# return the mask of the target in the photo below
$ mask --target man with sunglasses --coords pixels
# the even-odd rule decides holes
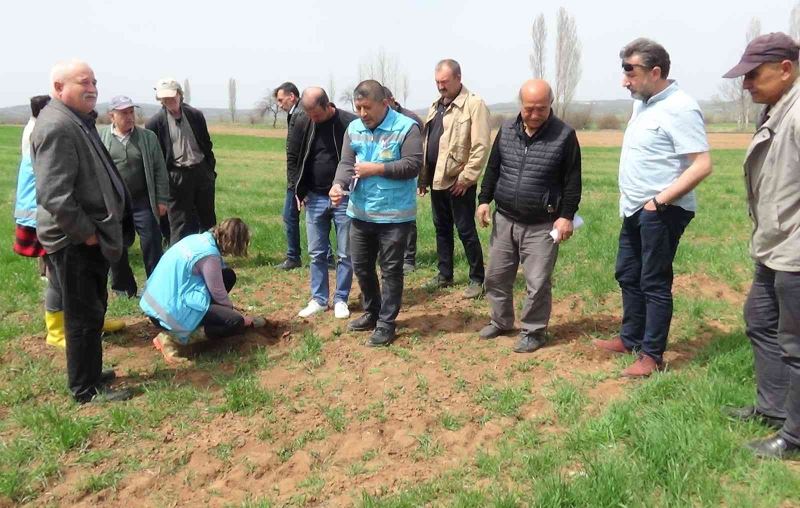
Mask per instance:
[[[693,189],[713,171],[702,113],[696,101],[678,87],[677,82],[668,79],[670,68],[669,54],[661,45],[649,39],[638,38],[620,50],[623,74],[622,84],[636,101],[624,136],[619,173],[621,228],[615,275],[622,292],[623,314],[620,335],[614,339],[593,341],[598,348],[617,353],[637,353],[638,359],[621,374],[630,377],[646,377],[662,367],[673,310],[672,292],[673,262],[682,233],[695,215],[696,201]]]
[[[747,335],[752,344],[757,390],[755,406],[728,409],[728,415],[735,419],[759,421],[779,431],[771,436],[747,444],[756,455],[769,458],[800,459],[800,184],[797,161],[800,150],[797,133],[800,122],[800,91],[798,63],[800,48],[792,38],[782,33],[772,33],[752,39],[738,65],[725,74],[724,79],[744,76],[743,87],[751,94],[753,102],[766,105],[744,160],[744,170],[750,216],[754,224],[749,252],[755,263],[754,280],[744,308]]]

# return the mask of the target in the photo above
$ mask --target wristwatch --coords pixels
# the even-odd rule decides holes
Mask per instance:
[[[657,212],[662,213],[660,212],[664,212],[667,210],[668,204],[664,203],[659,203],[655,196],[651,199],[655,207]]]

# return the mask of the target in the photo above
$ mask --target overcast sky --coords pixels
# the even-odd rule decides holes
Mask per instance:
[[[168,76],[190,81],[193,104],[200,107],[227,107],[227,80],[232,76],[239,83],[238,108],[250,108],[265,92],[285,80],[294,81],[301,89],[312,84],[327,87],[332,74],[337,94],[357,83],[359,63],[382,48],[397,60],[409,79],[408,107],[425,108],[436,96],[432,67],[443,57],[460,61],[465,85],[491,103],[512,101],[522,81],[530,77],[529,59],[531,22],[542,11],[548,23],[548,73],[552,76],[556,10],[563,5],[575,18],[582,46],[582,78],[575,97],[580,100],[629,98],[620,85],[619,48],[637,36],[648,36],[665,45],[673,62],[672,76],[697,99],[710,99],[722,81],[720,76],[739,60],[750,18],[760,18],[763,32],[787,31],[793,0],[698,0],[634,1],[563,0],[559,2],[519,2],[491,0],[368,2],[307,0],[303,2],[248,2],[241,0],[139,1],[17,1],[3,2],[0,107],[24,104],[31,95],[48,92],[48,71],[56,61],[73,58],[87,60],[96,72],[101,103],[121,93],[137,101],[154,103],[152,88],[158,78]]]

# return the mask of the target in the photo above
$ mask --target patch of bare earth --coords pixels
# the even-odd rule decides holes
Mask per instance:
[[[624,131],[614,130],[585,131],[578,131],[578,136],[581,146],[588,147],[621,147]],[[710,144],[713,149],[742,149],[747,148],[753,135],[749,133],[713,133],[708,133],[708,139]]]
[[[274,129],[239,126],[220,124],[212,124],[208,126],[210,134],[240,135],[260,137],[271,138],[278,138],[285,139],[287,134],[287,129],[283,128],[278,128]]]
[[[208,411],[208,406],[220,406],[225,396],[214,375],[231,371],[236,365],[214,364],[212,368],[183,367],[168,371],[174,385],[193,385],[205,391],[212,402],[196,402],[199,416],[196,422],[165,420],[150,433],[110,434],[95,430],[88,449],[114,451],[114,459],[92,466],[72,460],[35,502],[78,506],[129,506],[133,505],[222,506],[264,496],[283,504],[302,494],[309,505],[334,506],[351,505],[363,492],[389,492],[430,479],[450,468],[473,460],[479,449],[493,450],[499,437],[519,420],[533,420],[545,436],[555,437],[564,430],[547,398],[555,379],[564,378],[585,389],[590,414],[597,414],[611,401],[624,396],[632,382],[616,377],[616,359],[591,347],[591,337],[613,337],[619,326],[619,314],[586,314],[581,297],[568,297],[555,303],[551,326],[552,342],[531,356],[510,352],[517,337],[504,337],[491,341],[478,341],[476,332],[487,322],[488,303],[460,299],[460,287],[430,294],[415,281],[409,282],[398,324],[399,338],[390,349],[365,348],[366,333],[345,333],[343,321],[334,320],[330,312],[306,321],[295,318],[298,288],[306,289],[308,283],[300,272],[264,284],[257,294],[288,302],[270,315],[268,331],[220,342],[202,355],[232,349],[244,359],[257,347],[267,345],[272,366],[256,373],[261,386],[276,395],[271,410],[248,415]],[[106,345],[106,359],[124,375],[118,383],[126,385],[126,372],[146,378],[154,374],[160,356],[149,343],[156,330],[144,319],[132,319],[124,334]],[[482,386],[517,387],[530,383],[529,398],[514,417],[491,413],[475,398]],[[710,279],[696,276],[676,279],[676,293],[694,292],[739,302],[740,295]],[[315,367],[294,360],[291,353],[310,329],[323,339],[322,364]],[[86,477],[119,470],[125,471],[116,487],[87,495],[78,488]],[[678,365],[693,354],[698,345],[690,341],[667,352],[667,360]],[[33,354],[62,356],[38,341],[26,341],[24,347]],[[444,414],[459,422],[448,430],[441,421]],[[337,429],[329,416],[334,409],[343,416]],[[143,412],[148,410],[144,396],[131,403]],[[357,308],[358,290],[351,296],[351,308]],[[133,460],[142,463],[138,469],[125,466]],[[87,406],[86,415],[101,410]]]

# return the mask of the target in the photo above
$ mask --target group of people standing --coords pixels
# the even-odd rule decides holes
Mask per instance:
[[[359,280],[365,312],[348,323],[350,331],[371,331],[368,346],[388,346],[396,337],[396,321],[402,302],[404,275],[415,268],[417,198],[430,194],[439,265],[434,288],[453,284],[454,227],[463,245],[470,268],[466,298],[489,297],[490,321],[477,335],[486,341],[515,330],[513,285],[520,263],[527,283],[516,352],[533,352],[544,345],[552,305],[551,278],[560,245],[572,237],[581,196],[581,153],[576,131],[552,112],[553,92],[545,80],[527,80],[519,90],[520,114],[504,123],[491,143],[488,110],[482,99],[463,85],[460,64],[447,58],[436,65],[434,75],[439,94],[423,120],[399,105],[382,83],[366,79],[353,90],[355,116],[336,107],[321,87],[300,91],[289,81],[275,89],[276,102],[288,113],[287,190],[283,213],[288,247],[282,270],[300,267],[299,210],[306,209],[312,299],[297,315],[306,319],[333,306],[335,318],[350,318],[348,302],[353,275]],[[140,303],[143,310],[163,331],[153,341],[169,361],[177,355],[171,344],[226,336],[266,322],[237,312],[227,296],[236,278],[222,260],[223,254],[246,255],[250,231],[239,218],[217,222],[214,210],[215,161],[203,114],[183,103],[180,85],[172,79],[158,81],[156,96],[164,108],[141,128],[135,126],[134,105],[126,96],[111,100],[112,125],[100,134],[95,127],[96,82],[90,66],[78,61],[54,67],[50,104],[41,98],[31,102],[38,120],[30,133],[30,159],[25,144],[20,175],[35,181],[35,192],[18,190],[17,247],[24,256],[44,253],[51,290],[59,296],[65,325],[69,384],[76,401],[89,402],[99,394],[115,401],[131,394],[107,387],[114,372],[103,372],[100,336],[106,307],[108,266],[112,267],[113,286],[129,294],[137,294],[125,253],[134,229],[140,234],[148,280]],[[672,315],[673,262],[681,236],[696,212],[695,187],[713,171],[702,113],[697,103],[669,77],[671,61],[664,47],[649,39],[636,39],[621,50],[622,84],[636,100],[623,140],[619,172],[621,228],[615,275],[622,291],[622,325],[618,338],[593,341],[603,351],[637,356],[622,375],[643,378],[662,368]],[[732,418],[761,420],[780,432],[748,445],[760,456],[787,458],[800,456],[800,180],[796,177],[800,148],[795,132],[800,128],[798,44],[784,33],[756,37],[727,77],[742,76],[754,102],[766,105],[744,163],[750,215],[754,223],[751,250],[756,274],[744,311],[756,361],[757,405],[729,410]],[[167,213],[172,247],[162,257],[158,221]],[[492,229],[486,269],[475,222]],[[331,299],[327,269],[335,267],[336,288]],[[335,252],[329,242],[331,225],[337,231]],[[203,338],[195,331],[203,323]]]

